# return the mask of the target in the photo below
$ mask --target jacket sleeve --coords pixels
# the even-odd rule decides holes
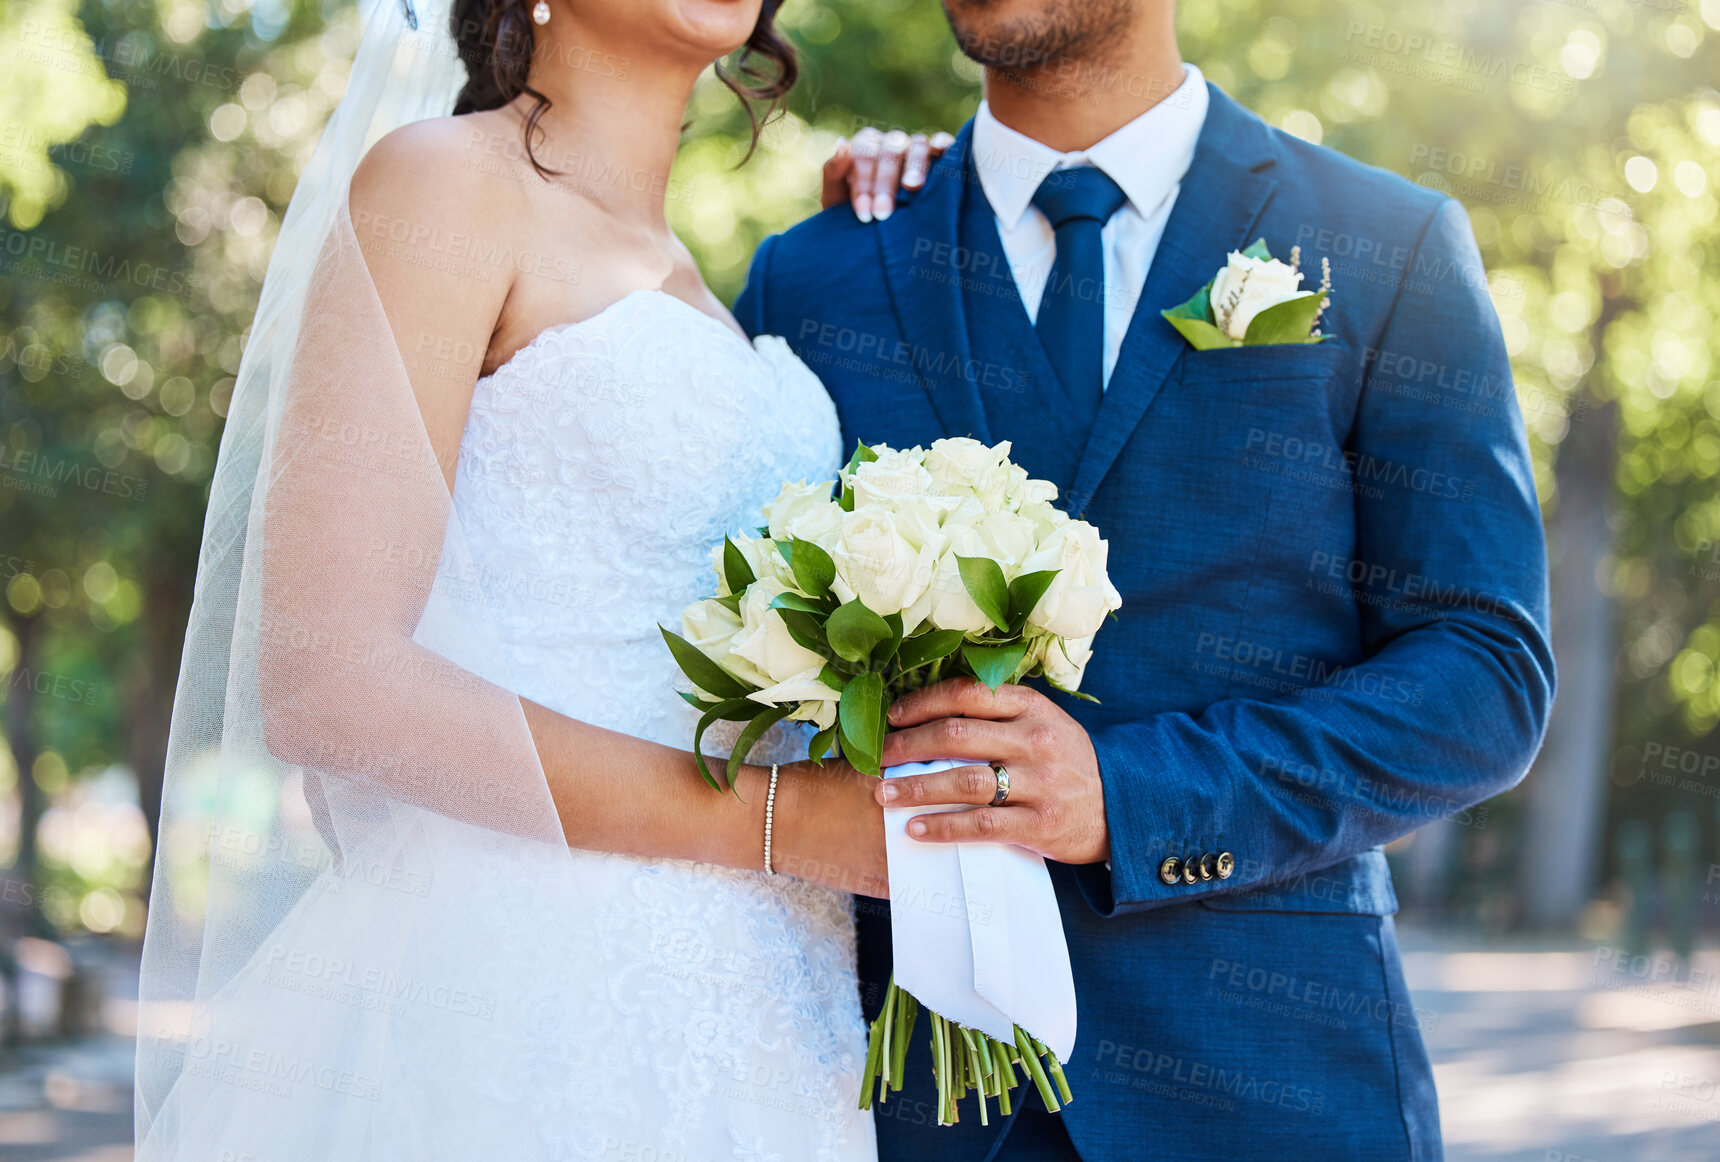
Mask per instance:
[[[1488,296],[1480,257],[1461,206],[1447,199],[1427,223],[1375,348],[1474,380],[1504,385],[1494,407],[1428,409],[1370,377],[1362,387],[1347,457],[1358,478],[1386,481],[1356,492],[1357,561],[1426,580],[1388,602],[1361,602],[1362,660],[1318,684],[1274,698],[1221,700],[1197,714],[1169,713],[1099,728],[1092,737],[1104,781],[1112,851],[1110,863],[1079,869],[1082,891],[1099,914],[1126,913],[1281,881],[1337,863],[1503,791],[1521,779],[1540,744],[1555,686],[1548,631],[1546,553],[1529,454],[1497,315]],[[1167,885],[1160,878],[1161,860],[1188,855],[1192,836],[1221,836],[1237,868],[1229,879]]]
[[[746,283],[734,304],[733,311],[737,321],[751,338],[769,332],[766,322],[766,295],[765,286],[770,263],[771,252],[778,236],[772,235],[763,240],[755,252]]]

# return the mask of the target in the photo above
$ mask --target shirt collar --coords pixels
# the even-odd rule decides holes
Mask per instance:
[[[1005,234],[1017,229],[1041,181],[1055,169],[1092,164],[1116,181],[1139,214],[1150,215],[1172,194],[1189,168],[1207,112],[1209,95],[1198,67],[1184,63],[1185,79],[1169,96],[1088,149],[1063,154],[1001,123],[983,101],[976,115],[972,138],[974,163],[983,190]]]

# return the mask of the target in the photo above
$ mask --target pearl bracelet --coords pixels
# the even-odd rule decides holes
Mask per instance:
[[[768,876],[777,875],[772,865],[772,841],[774,805],[778,782],[779,764],[773,763],[766,803],[764,830],[764,850],[763,867]]]

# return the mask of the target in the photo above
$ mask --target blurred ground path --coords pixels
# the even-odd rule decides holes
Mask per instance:
[[[1408,976],[1436,1072],[1448,1162],[1715,1162],[1720,1159],[1720,950],[1700,951],[1687,966],[1664,954],[1633,958],[1616,947],[1574,940],[1501,942],[1406,928],[1399,930]]]
[[[133,1103],[137,973],[137,946],[108,945],[102,973],[108,998],[104,1008],[105,1034],[68,1043],[36,1045],[0,1054],[0,1160],[7,1162],[128,1162],[132,1159]]]
[[[1406,927],[1400,930],[1408,975],[1439,1083],[1448,1162],[1720,1162],[1720,950],[1706,950],[1685,966],[1664,955],[1633,959],[1614,947],[1573,940],[1504,942]],[[10,1162],[126,1162],[130,1159],[132,1050],[134,968],[121,963],[109,974],[111,1035],[68,1045],[34,1048],[0,1058],[0,1158]]]

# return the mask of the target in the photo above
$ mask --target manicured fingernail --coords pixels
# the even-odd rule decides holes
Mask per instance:
[[[887,220],[893,211],[893,201],[888,197],[880,197],[877,202],[875,216],[880,221]]]
[[[854,201],[854,207],[856,215],[862,223],[870,223],[873,219],[870,195],[859,195]]]
[[[923,838],[927,832],[927,825],[922,821],[917,819],[909,822],[907,829],[909,835],[916,838]]]
[[[899,789],[893,782],[885,782],[880,789],[882,799],[886,802],[894,802],[899,796]]]

